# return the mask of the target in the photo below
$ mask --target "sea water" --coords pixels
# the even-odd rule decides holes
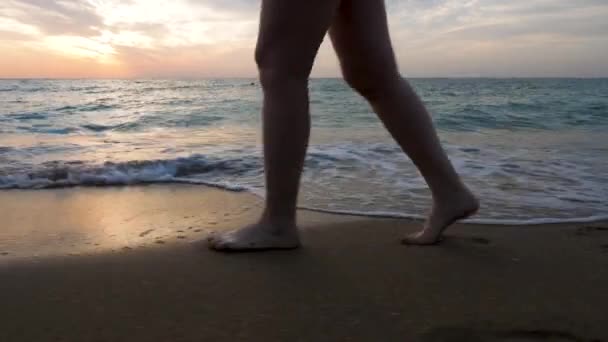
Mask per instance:
[[[38,189],[78,186],[128,186],[137,184],[174,182],[213,185],[232,191],[250,191],[264,196],[263,156],[261,152],[260,119],[262,91],[255,79],[214,79],[210,80],[0,80],[0,189]],[[449,157],[464,180],[481,199],[483,207],[473,222],[510,223],[588,221],[608,217],[608,79],[411,79],[411,83],[427,106]],[[412,163],[391,138],[366,102],[339,79],[312,79],[310,85],[312,135],[305,166],[299,203],[301,207],[336,212],[384,216],[421,217],[429,210],[430,194],[425,182]],[[403,108],[403,119],[408,120],[407,108]]]

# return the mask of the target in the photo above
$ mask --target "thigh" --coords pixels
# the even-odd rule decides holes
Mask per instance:
[[[396,72],[397,67],[390,38],[384,0],[343,0],[339,7],[329,30],[333,46],[338,56],[342,68],[352,72],[358,70],[378,70]]]
[[[261,68],[270,67],[286,67],[290,70],[307,71],[309,73],[320,45],[333,19],[340,0],[262,0],[259,33],[256,48],[256,61]]]

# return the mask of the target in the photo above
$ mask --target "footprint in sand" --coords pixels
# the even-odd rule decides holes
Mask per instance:
[[[182,230],[177,230],[177,232],[181,233],[185,232]]]
[[[608,227],[592,226],[584,226],[586,227],[581,227],[577,228],[575,234],[578,236],[587,236],[594,233],[603,232],[608,233]]]
[[[535,329],[531,330],[514,330],[499,332],[493,334],[496,338],[497,341],[560,341],[566,342],[570,341],[579,342],[602,342],[598,339],[587,339],[566,331],[552,330],[538,330]]]
[[[478,244],[484,244],[486,245],[491,243],[491,241],[489,239],[481,237],[475,237],[471,238],[471,241]]]
[[[469,328],[434,328],[423,334],[421,341],[428,342],[449,342],[456,341],[479,342],[498,342],[517,341],[522,342],[531,341],[579,342],[602,342],[598,339],[586,339],[566,331],[533,329],[527,330],[507,330],[503,331],[477,330]]]
[[[575,235],[580,236],[592,236],[596,234],[601,234],[605,233],[608,234],[608,227],[594,226],[586,226],[584,227],[580,227],[576,229],[575,234]],[[608,253],[608,244],[603,244],[599,246],[602,252],[607,253]]]
[[[186,236],[182,235],[178,235],[177,238],[180,239],[186,239]]]
[[[195,229],[194,232],[201,232],[201,229]]]
[[[165,241],[161,240],[156,240],[155,243],[160,244],[165,244]]]
[[[0,255],[3,256],[9,255],[9,253],[7,252],[0,252]]]
[[[138,235],[141,237],[143,237],[154,231],[154,229],[150,229],[148,230],[147,230],[143,232],[142,232]]]

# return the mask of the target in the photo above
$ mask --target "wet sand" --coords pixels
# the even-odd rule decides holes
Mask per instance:
[[[213,230],[231,229],[252,220],[260,210],[260,200],[253,196],[202,187],[172,186],[0,192],[0,341],[430,341],[608,341],[607,309],[608,303],[608,226],[607,222],[519,227],[458,224],[440,247],[426,248],[399,245],[400,235],[417,229],[420,222],[330,215],[301,211],[300,216],[304,248],[293,251],[235,254],[216,254],[193,243]]]

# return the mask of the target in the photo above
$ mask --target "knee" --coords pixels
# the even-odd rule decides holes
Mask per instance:
[[[354,90],[369,101],[373,101],[386,94],[390,90],[395,88],[396,84],[401,80],[400,74],[395,70],[384,70],[380,67],[376,68],[372,67],[366,67],[360,68],[348,67],[342,69],[344,79]]]
[[[289,51],[280,48],[268,47],[257,47],[255,53],[255,61],[258,69],[261,86],[265,89],[281,89],[293,85],[306,85],[309,77],[312,66],[308,63],[300,59],[299,56],[292,56]]]

